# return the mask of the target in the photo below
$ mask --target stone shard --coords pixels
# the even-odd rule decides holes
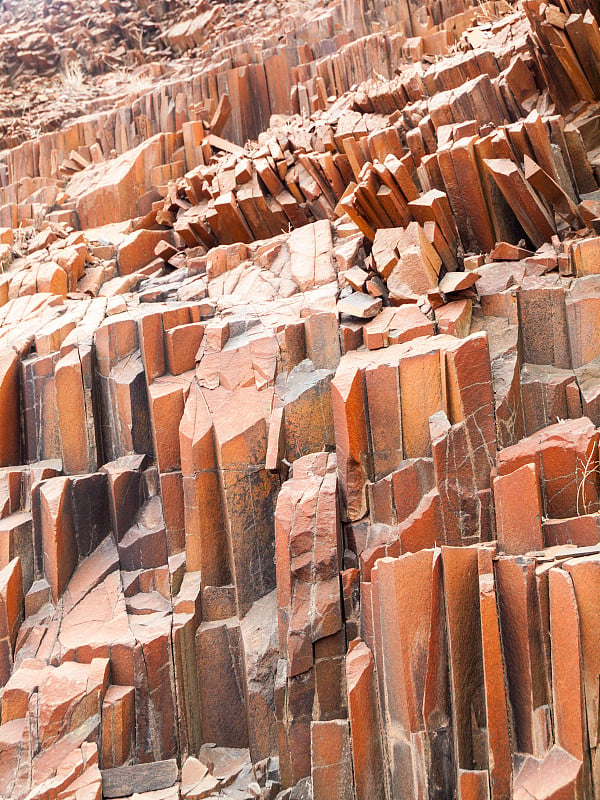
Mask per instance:
[[[178,772],[175,760],[166,761],[107,769],[102,771],[102,791],[104,796],[110,798],[118,798],[138,792],[144,793],[168,788],[174,785]]]

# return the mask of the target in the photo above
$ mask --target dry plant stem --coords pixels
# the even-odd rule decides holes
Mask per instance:
[[[60,77],[63,88],[68,91],[73,92],[80,91],[85,81],[83,70],[80,63],[76,61],[72,61],[66,65]]]
[[[586,499],[585,494],[587,481],[593,474],[600,475],[600,465],[591,466],[594,455],[597,454],[597,445],[594,443],[584,465],[582,460],[579,466],[583,466],[583,473],[577,488],[577,512],[578,516],[588,513]]]

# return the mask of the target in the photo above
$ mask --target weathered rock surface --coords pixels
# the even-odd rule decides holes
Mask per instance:
[[[592,800],[600,798],[600,137],[600,4],[566,0],[559,5],[458,0],[311,4],[164,0],[6,0],[0,4],[0,557],[0,797],[12,800],[197,800],[210,797],[243,800]]]

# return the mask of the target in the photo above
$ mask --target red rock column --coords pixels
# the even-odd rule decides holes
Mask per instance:
[[[17,353],[12,350],[2,350],[0,354],[0,467],[20,463],[20,417],[19,394],[19,358]]]
[[[187,569],[192,571],[201,570],[203,586],[217,586],[229,584],[231,580],[227,542],[222,514],[221,497],[212,421],[207,405],[197,384],[192,384],[179,429],[183,480]]]
[[[479,609],[478,566],[478,549],[473,547],[443,547],[442,552],[450,676],[452,703],[453,729],[459,798],[464,796],[461,791],[461,770],[481,770],[487,768],[487,755],[484,744],[485,728],[485,701],[481,635],[481,623]]]
[[[90,347],[82,347],[72,350],[57,362],[55,372],[56,391],[63,469],[68,474],[89,473],[95,471],[99,465],[97,427],[99,422],[95,417],[92,395],[93,387],[92,352]]]
[[[59,355],[55,353],[47,356],[33,356],[23,361],[21,367],[23,394],[23,414],[26,457],[29,462],[61,458],[60,433],[56,399],[55,370]]]
[[[536,576],[535,563],[532,559],[501,557],[496,561],[495,572],[502,640],[514,730],[515,751],[542,756],[547,749],[548,741],[545,732],[550,719],[549,676],[546,672],[544,648],[542,637],[544,627],[536,587]]]
[[[217,458],[219,466],[223,509],[239,615],[243,616],[249,609],[252,603],[275,588],[274,541],[273,514],[279,479],[265,469],[267,445],[267,427],[265,417],[265,407],[269,391],[259,392],[253,387],[237,389],[227,401],[214,410],[213,417]]]
[[[77,563],[78,556],[75,535],[72,524],[70,493],[70,480],[63,476],[46,480],[40,487],[42,556],[44,574],[51,587],[55,604],[64,591]]]
[[[445,755],[452,749],[445,637],[442,613],[441,550],[422,550],[418,553],[378,560],[371,574],[373,585],[374,646],[379,682],[379,690],[389,754],[393,795],[416,798],[442,790],[449,796],[453,793],[454,778],[452,771],[444,767]]]
[[[365,482],[367,478],[368,438],[364,402],[362,376],[358,366],[348,361],[342,361],[331,384],[333,415],[336,446],[338,462],[338,472],[345,514],[350,521],[362,518],[366,512]]]
[[[97,330],[95,336],[95,349],[97,373],[99,379],[102,439],[105,456],[109,461],[133,453],[153,453],[148,403],[148,396],[143,364],[139,349],[137,327],[134,320],[124,315],[120,315],[114,319],[108,318]]]
[[[122,765],[129,759],[132,749],[132,743],[135,732],[134,708],[135,700],[135,689],[131,686],[110,686],[105,694],[102,707],[102,736],[101,765],[103,769]]]
[[[389,796],[386,786],[386,771],[382,747],[375,680],[373,655],[365,643],[358,639],[351,643],[346,659],[346,675],[348,695],[348,705],[351,734],[356,800],[388,800]]]
[[[23,618],[23,590],[21,566],[21,560],[17,557],[0,570],[0,687],[4,686],[9,678],[11,673],[15,645],[19,628]]]
[[[550,627],[552,670],[552,693],[556,742],[565,750],[580,761],[585,761],[587,750],[587,737],[584,725],[585,716],[579,616],[572,579],[569,573],[559,568],[552,568],[549,573]]]
[[[493,485],[499,548],[504,552],[516,555],[542,549],[544,545],[542,530],[542,502],[539,477],[535,464],[526,464],[509,474],[495,478]]]
[[[480,548],[478,552],[479,582],[479,595],[483,664],[488,742],[488,753],[490,796],[491,800],[503,800],[510,796],[511,788],[512,760],[511,755],[508,708],[500,633],[496,591],[492,559],[495,552],[490,548]]]
[[[600,690],[600,627],[597,622],[600,617],[600,558],[597,554],[584,558],[578,558],[567,561],[564,566],[572,578],[579,616],[583,669],[583,678],[587,721],[588,743],[590,749],[591,767],[595,785],[600,786],[600,760],[598,756],[599,732]]]
[[[346,717],[345,693],[343,689],[343,660],[345,649],[342,614],[342,598],[339,574],[341,563],[341,535],[338,512],[338,498],[335,454],[315,453],[294,461],[293,476],[282,486],[276,509],[276,549],[279,644],[279,671],[276,694],[279,745],[283,783],[288,786],[311,773],[311,720],[321,721]]]
[[[351,751],[349,724],[347,720],[332,720],[330,721],[314,721],[311,725],[311,771],[314,800],[354,800]]]

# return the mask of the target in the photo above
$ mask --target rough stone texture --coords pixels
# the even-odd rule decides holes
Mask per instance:
[[[243,2],[3,0],[0,16],[0,797],[12,800],[198,800],[203,797],[272,800],[596,800],[600,797],[599,714],[600,424],[600,218],[597,102],[600,98],[600,4],[567,0],[559,5],[442,0],[315,4]]]

